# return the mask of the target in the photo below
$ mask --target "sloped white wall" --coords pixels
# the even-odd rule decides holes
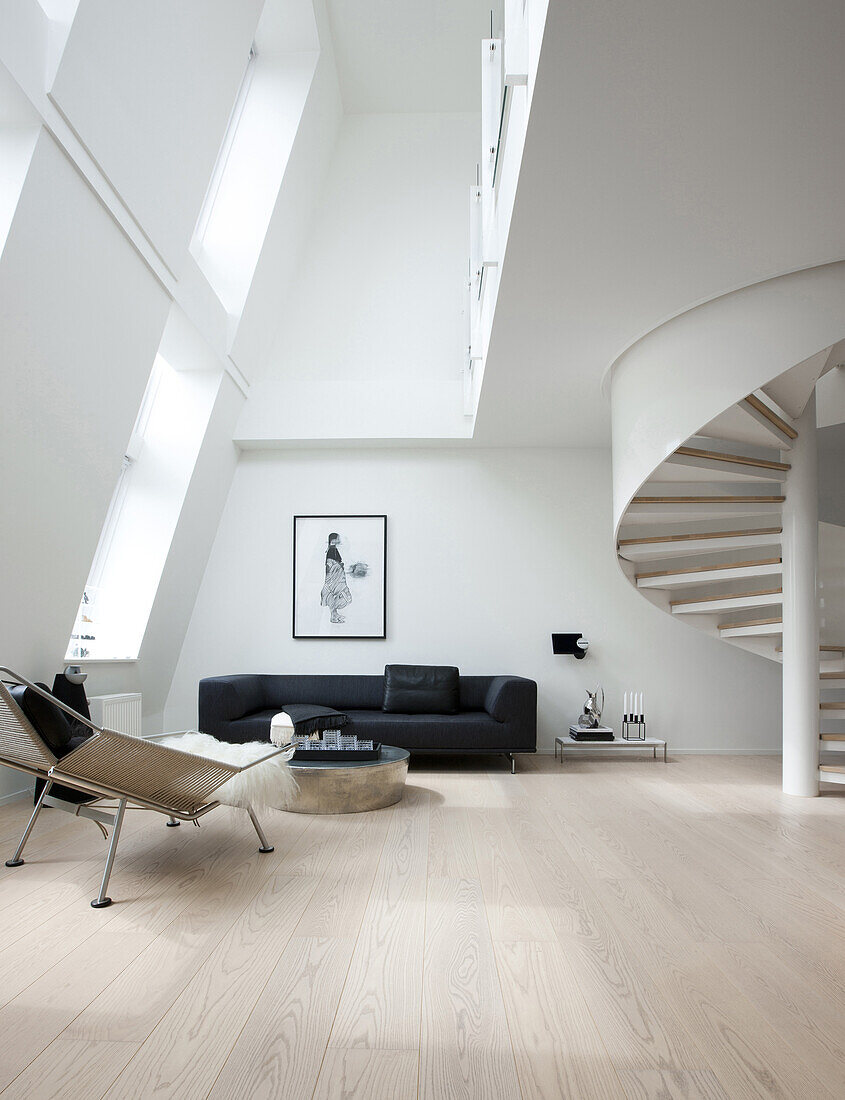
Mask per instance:
[[[177,5],[168,0],[81,0],[50,95],[167,262],[179,273],[246,65],[249,51],[263,4],[262,0],[181,0]]]
[[[2,663],[49,681],[62,666],[67,641],[120,466],[167,315],[169,299],[45,130],[39,136],[0,263],[0,366],[3,372],[3,399],[0,405],[0,466],[3,470],[2,517],[4,611],[0,621]],[[9,777],[13,790],[22,787],[20,777]]]
[[[342,119],[342,107],[328,31],[320,25],[320,55],[304,106],[301,122],[292,146],[260,256],[230,353],[233,360],[250,381],[257,377],[274,339],[282,310],[306,245]]]
[[[780,734],[780,669],[685,627],[644,602],[619,573],[615,562],[610,510],[610,460],[608,452],[535,449],[384,450],[245,453],[241,458],[179,660],[165,714],[166,725],[175,728],[195,723],[197,683],[202,676],[240,672],[379,673],[387,661],[457,664],[465,673],[517,673],[539,682],[540,749],[551,750],[554,738],[580,713],[585,688],[601,681],[607,690],[609,723],[619,725],[623,689],[644,690],[653,734],[667,738],[671,747],[706,750],[778,750]],[[292,640],[291,635],[291,529],[293,513],[388,513],[389,563],[388,637],[386,641]],[[592,644],[586,660],[552,656],[550,634],[559,630],[581,630]]]

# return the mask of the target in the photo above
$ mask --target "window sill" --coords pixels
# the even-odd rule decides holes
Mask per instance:
[[[73,665],[90,665],[101,664],[124,663],[137,663],[140,658],[127,658],[64,658],[64,666]]]

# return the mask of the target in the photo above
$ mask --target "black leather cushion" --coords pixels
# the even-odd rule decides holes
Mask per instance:
[[[459,670],[455,667],[447,666],[385,665],[383,711],[390,713],[415,714],[457,714],[459,709]]]
[[[29,721],[55,755],[59,757],[66,753],[72,736],[76,732],[68,716],[56,706],[25,685],[16,685],[10,688],[10,693]],[[39,683],[38,686],[48,691],[45,685]]]

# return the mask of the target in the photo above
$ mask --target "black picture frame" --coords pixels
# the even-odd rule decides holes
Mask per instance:
[[[298,640],[386,640],[388,543],[386,514],[295,514],[293,518],[292,577],[292,638]],[[346,537],[343,527],[359,528],[359,541],[363,541],[371,548],[380,550],[381,577],[370,578],[370,585],[365,585],[368,574],[358,578],[353,571],[366,563],[356,562],[348,566],[341,558],[349,603],[337,609],[323,603],[324,587],[320,592],[319,616],[315,615],[313,597],[317,576],[314,559],[317,547],[327,560],[328,535],[338,529],[342,542]],[[365,620],[372,623],[372,630],[358,632],[355,622],[347,623],[348,614],[339,624],[332,620],[349,606],[353,608],[352,614],[357,615],[356,597],[359,602],[366,593],[370,600],[375,594],[380,600],[380,606],[368,612]],[[373,525],[374,530],[362,539],[362,524]],[[321,578],[323,585],[327,585],[326,572],[328,565],[324,559]],[[303,573],[308,570],[307,589],[302,587]],[[351,627],[348,633],[343,627]]]

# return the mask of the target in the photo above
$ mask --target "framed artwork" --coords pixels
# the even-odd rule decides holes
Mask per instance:
[[[293,517],[293,635],[294,639],[325,638],[384,639],[386,635],[386,594],[387,532],[386,515],[298,515]]]

